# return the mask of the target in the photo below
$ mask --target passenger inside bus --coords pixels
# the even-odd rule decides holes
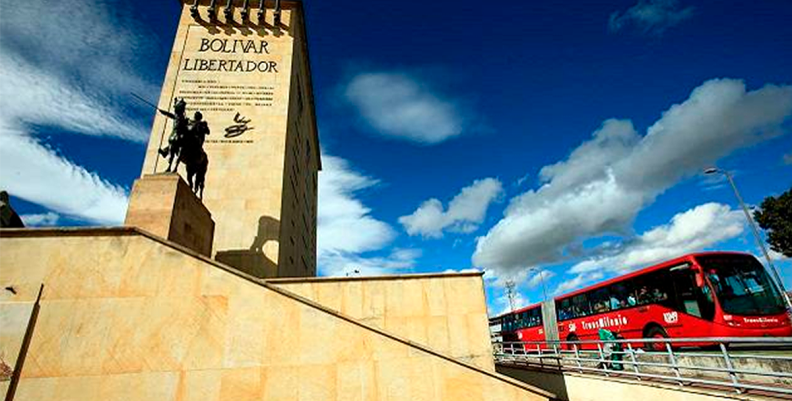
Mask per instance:
[[[630,307],[659,303],[664,303],[670,299],[665,289],[666,284],[661,283],[657,284],[653,280],[651,285],[628,282],[617,283],[608,287],[597,289],[591,292],[564,299],[558,306],[558,319],[563,320],[585,317],[594,314],[604,313]]]
[[[618,300],[614,294],[612,294],[610,298],[610,307],[612,310],[616,310],[621,308],[622,304],[622,302]]]
[[[652,293],[653,302],[659,302],[667,300],[668,298],[667,294],[663,292],[658,288],[654,288],[653,292]]]
[[[651,302],[650,295],[649,291],[647,286],[643,286],[637,296],[639,304],[643,305]]]

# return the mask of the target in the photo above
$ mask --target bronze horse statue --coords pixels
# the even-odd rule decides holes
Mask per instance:
[[[208,157],[203,148],[205,136],[210,134],[207,123],[202,119],[202,115],[198,110],[195,114],[194,119],[190,120],[185,116],[186,104],[182,98],[174,103],[175,114],[163,110],[159,110],[163,115],[174,120],[173,132],[169,138],[169,145],[158,151],[164,157],[170,156],[167,171],[177,172],[180,163],[184,163],[187,171],[187,180],[192,191],[202,199],[206,173],[208,168]],[[174,158],[177,162],[171,171]]]
[[[192,191],[202,200],[203,191],[205,184],[205,178],[208,167],[208,157],[206,153],[201,147],[197,136],[191,134],[184,138],[181,149],[178,156],[176,167],[178,167],[179,161],[185,164],[187,175],[187,180]]]

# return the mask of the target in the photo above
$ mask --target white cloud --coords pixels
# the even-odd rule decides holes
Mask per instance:
[[[792,260],[792,257],[789,257],[781,253],[768,248],[768,252],[770,256],[773,261],[785,261]],[[762,257],[760,256],[756,256],[761,259]]]
[[[56,225],[59,220],[60,216],[58,214],[51,212],[39,214],[27,214],[19,216],[27,227],[48,226],[52,226]]]
[[[675,215],[668,224],[655,227],[607,255],[591,258],[577,263],[568,271],[576,276],[560,284],[553,293],[559,294],[576,289],[603,278],[605,272],[621,274],[688,253],[704,250],[724,241],[741,235],[744,229],[745,219],[740,210],[732,210],[729,206],[715,203],[707,203]]]
[[[414,249],[396,249],[386,256],[368,256],[372,252],[379,251],[392,242],[396,234],[388,224],[370,216],[371,210],[358,198],[362,192],[378,184],[378,181],[355,170],[344,158],[322,154],[323,170],[319,176],[318,240],[318,262],[320,274],[324,276],[368,275],[382,275],[412,269],[422,252]]]
[[[95,95],[91,96],[78,87],[71,85],[56,75],[47,73],[26,62],[17,56],[11,55],[0,49],[0,68],[4,73],[4,78],[0,82],[0,118],[18,125],[29,124],[59,127],[68,131],[86,135],[111,136],[138,142],[144,141],[148,136],[148,132],[140,125],[123,116],[115,109],[108,106],[108,101]]]
[[[512,185],[513,187],[518,188],[520,187],[527,182],[530,177],[530,174],[526,174],[516,180]]]
[[[447,269],[442,273],[449,273],[447,274],[458,273],[480,273],[483,271],[482,270],[475,268],[466,268],[462,269]]]
[[[319,260],[319,266],[322,276],[345,276],[349,275],[372,276],[388,275],[400,272],[411,271],[415,266],[416,260],[422,253],[417,250],[397,250],[384,257],[374,256],[362,256],[359,254],[344,252],[337,252],[325,253]]]
[[[531,268],[526,268],[524,269],[518,269],[502,271],[489,270],[485,270],[484,278],[492,288],[501,289],[506,288],[507,282],[513,282],[517,284],[525,283],[531,272]]]
[[[556,273],[546,269],[532,268],[525,268],[521,269],[504,271],[500,275],[498,271],[486,270],[484,278],[488,283],[490,288],[499,289],[505,289],[508,282],[514,282],[518,289],[529,290],[539,287],[544,279],[545,283],[551,278],[556,276]]]
[[[541,269],[538,271],[534,272],[533,276],[525,282],[527,288],[530,289],[536,288],[545,285],[550,278],[551,278],[557,275],[553,272],[548,270]]]
[[[508,294],[504,292],[504,293],[495,300],[495,305],[499,307],[495,313],[491,313],[490,316],[499,316],[512,311],[522,308],[531,304],[530,299],[526,297],[522,294],[518,292],[515,292],[513,302],[514,307],[512,309],[512,303],[510,302]]]
[[[130,7],[114,1],[74,0],[51,2],[44,0],[28,0],[22,8],[13,0],[0,0],[3,11],[3,22],[0,26],[0,67],[4,72],[4,79],[0,81],[0,109],[5,120],[14,123],[56,126],[75,133],[102,136],[114,136],[129,140],[141,142],[148,138],[148,129],[140,123],[131,119],[122,112],[120,105],[130,99],[130,91],[155,99],[159,94],[159,84],[151,81],[160,66],[151,66],[151,54],[166,51],[157,46],[158,40],[150,35],[144,25],[138,23]]]
[[[346,86],[344,94],[346,98],[357,110],[365,122],[375,129],[382,135],[425,144],[434,144],[462,134],[468,122],[461,114],[456,103],[432,92],[419,80],[406,74],[383,72],[361,73],[353,78]]]
[[[586,273],[579,274],[571,279],[561,282],[556,288],[553,292],[553,296],[559,295],[582,287],[587,284],[594,282],[603,278],[604,276],[602,272],[590,272]]]
[[[421,235],[427,237],[437,238],[442,237],[444,229],[455,232],[468,233],[475,231],[484,220],[489,205],[503,194],[502,183],[493,177],[480,180],[476,180],[470,185],[462,189],[450,202],[446,211],[440,200],[432,198],[424,202],[410,215],[400,217],[399,221],[410,235]]]
[[[348,162],[344,159],[324,154],[322,158],[323,162],[323,170],[319,175],[318,242],[317,242],[320,261],[323,256],[335,253],[359,253],[381,249],[395,237],[395,231],[387,224],[370,216],[371,210],[356,197],[360,192],[377,184],[377,180],[366,176],[352,169]]]
[[[560,193],[606,176],[607,170],[614,162],[626,158],[639,142],[640,138],[634,128],[632,122],[623,120],[609,119],[604,122],[599,130],[594,133],[592,139],[582,144],[571,153],[566,160],[544,167],[540,171],[539,176],[541,183],[553,183],[546,189]]]
[[[115,225],[122,222],[126,211],[127,203],[126,191],[60,156],[17,128],[0,119],[0,185],[11,194],[27,201],[41,205],[58,213],[94,223]]]
[[[77,134],[117,138],[141,143],[147,138],[148,130],[143,124],[128,117],[121,107],[128,99],[130,90],[155,99],[158,94],[158,85],[150,82],[152,68],[150,55],[160,49],[142,26],[137,24],[129,5],[115,2],[84,0],[68,0],[56,2],[30,0],[21,5],[11,0],[0,0],[4,20],[0,27],[0,68],[3,72],[0,88],[0,185],[16,196],[50,209],[58,214],[93,223],[117,224],[122,221],[126,207],[126,191],[60,155],[35,136],[39,134],[49,135],[64,131]]]
[[[502,219],[484,236],[478,239],[473,265],[487,269],[509,270],[560,262],[574,255],[582,240],[609,233],[625,234],[639,211],[653,202],[656,196],[683,179],[694,175],[734,151],[781,133],[781,125],[792,113],[792,87],[768,85],[758,90],[747,91],[742,81],[716,78],[695,89],[687,100],[670,108],[647,131],[646,136],[640,137],[629,121],[609,120],[564,161],[544,168],[539,175],[544,184],[538,189],[529,191],[512,199]]]
[[[541,189],[536,192],[531,191],[520,198],[515,198],[506,212],[506,216],[500,221],[484,236],[478,239],[473,259],[474,266],[496,269],[518,269],[525,265],[534,266],[563,260],[568,247],[575,244],[580,238],[623,229],[632,219],[644,202],[643,194],[636,192],[625,192],[619,186],[613,174],[603,180],[586,184],[554,197],[547,196]]]
[[[744,229],[745,219],[741,211],[732,209],[726,205],[715,203],[707,203],[675,215],[669,223],[649,230],[611,255],[593,258],[578,263],[570,269],[571,273],[587,273],[597,271],[606,271],[622,273],[691,252],[703,250],[721,242],[741,235]]]
[[[617,11],[610,15],[608,27],[611,32],[618,31],[628,26],[633,26],[644,33],[651,34],[661,34],[666,30],[692,17],[694,13],[694,7],[681,8],[678,0],[639,0],[637,4],[623,12]]]
[[[701,177],[697,184],[701,189],[703,191],[709,191],[720,190],[728,187],[729,185],[725,175],[721,174],[708,174]],[[735,175],[735,171],[731,170],[730,173]]]
[[[151,55],[168,51],[160,46],[160,42],[136,16],[134,7],[117,1],[99,0],[67,0],[55,2],[44,0],[26,0],[23,6],[13,0],[0,0],[3,22],[0,26],[3,53],[21,55],[32,65],[49,74],[76,81],[75,88],[89,88],[100,89],[101,94],[111,93],[127,97],[129,90],[154,97],[159,95],[159,84],[156,77],[145,73],[160,67],[151,65]]]

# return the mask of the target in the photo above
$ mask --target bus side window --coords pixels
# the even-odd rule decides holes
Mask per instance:
[[[610,311],[610,300],[608,288],[601,288],[594,291],[591,295],[591,302],[593,309],[593,313],[602,313]]]
[[[636,301],[637,305],[645,305],[651,303],[649,285],[648,281],[646,276],[639,276],[635,281],[635,285],[633,295]]]
[[[628,282],[623,282],[621,283],[617,283],[609,287],[609,302],[611,310],[618,310],[630,306],[627,301],[630,290],[628,286]]]
[[[583,317],[591,315],[591,309],[588,300],[587,294],[583,293],[572,298],[572,312],[573,318]]]
[[[643,285],[639,293],[640,303],[650,303],[659,304],[670,308],[674,308],[674,288],[672,274],[667,270],[662,270],[650,274],[644,278]]]
[[[657,275],[654,279],[656,283],[654,288],[652,290],[652,296],[655,302],[670,308],[673,308],[674,302],[673,296],[674,290],[671,273],[665,269],[656,273]]]
[[[570,297],[562,300],[560,304],[557,304],[558,318],[559,321],[569,320],[575,317],[571,300]]]
[[[566,299],[565,299],[560,302],[556,302],[555,307],[557,315],[556,317],[558,321],[561,321],[566,320],[567,313],[568,303]]]

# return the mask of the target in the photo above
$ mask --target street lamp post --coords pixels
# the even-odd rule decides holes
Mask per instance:
[[[542,283],[543,295],[543,301],[546,301],[547,299],[547,290],[545,281],[543,273],[544,273],[544,270],[542,269],[538,269],[539,271],[538,273],[540,277],[541,285]]]
[[[786,303],[788,308],[792,308],[792,304],[786,291],[782,280],[771,258],[759,233],[758,229],[754,220],[743,200],[738,190],[730,173],[724,170],[719,169],[715,167],[704,169],[704,173],[709,175],[719,173],[724,175],[730,184],[737,199],[748,221],[754,237],[765,258],[772,273],[782,292],[782,296]]]

